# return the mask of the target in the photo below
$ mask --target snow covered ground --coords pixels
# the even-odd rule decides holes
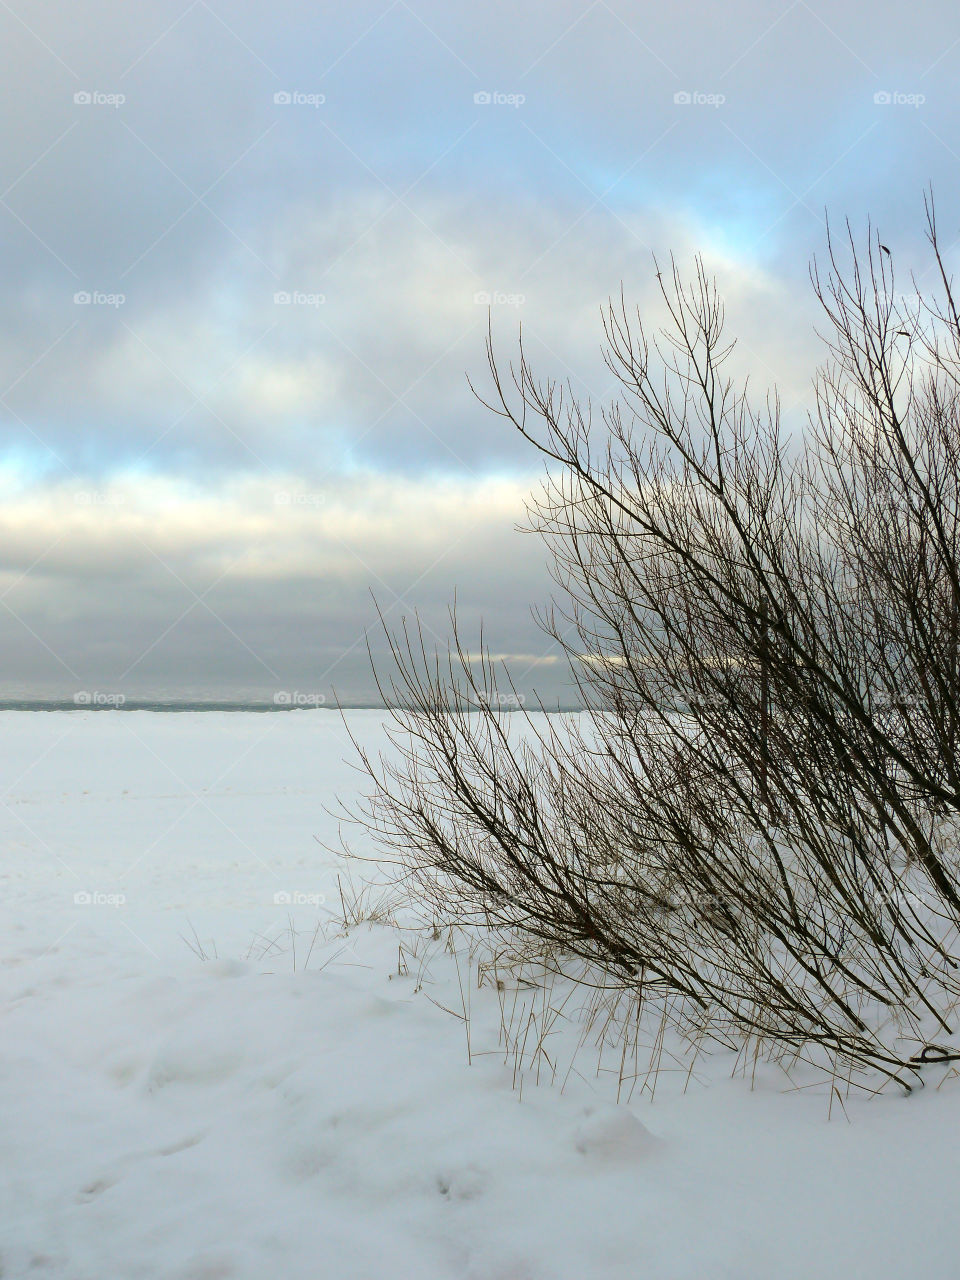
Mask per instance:
[[[337,825],[323,810],[358,787],[339,717],[324,711],[277,714],[3,713],[0,717],[2,857],[0,861],[0,1276],[61,1280],[460,1280],[585,1280],[953,1277],[960,1274],[960,1077],[953,1073],[907,1100],[895,1092],[831,1103],[825,1087],[791,1092],[773,1072],[737,1071],[724,1053],[660,1074],[654,1094],[642,1076],[628,1105],[615,1105],[620,1074],[581,1040],[577,996],[553,1024],[545,1056],[497,1053],[502,1009],[540,1034],[532,991],[480,986],[469,958],[381,923],[342,930],[337,878],[344,866],[317,841],[334,841]],[[379,713],[352,712],[351,727],[367,743],[382,737]]]

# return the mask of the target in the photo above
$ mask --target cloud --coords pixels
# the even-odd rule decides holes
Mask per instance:
[[[157,480],[116,478],[104,489],[18,489],[8,476],[0,517],[0,642],[19,673],[58,689],[98,687],[126,692],[159,691],[200,673],[223,691],[287,688],[291,679],[354,696],[371,696],[365,633],[382,652],[371,591],[391,625],[420,612],[431,642],[441,642],[448,627],[447,607],[456,589],[467,634],[479,635],[481,614],[519,654],[543,655],[549,644],[532,625],[526,603],[548,592],[543,549],[535,538],[515,532],[528,488],[518,481],[410,481],[366,474],[327,491],[306,489],[296,475],[268,481],[251,475],[213,491]]]
[[[601,358],[601,307],[622,283],[643,314],[657,318],[658,300],[651,246],[689,266],[700,248],[727,301],[732,333],[743,336],[739,370],[762,384],[777,377],[790,400],[808,387],[815,356],[812,327],[798,346],[795,329],[777,321],[795,308],[813,319],[811,299],[795,300],[792,286],[768,270],[711,245],[708,231],[654,209],[614,223],[596,212],[571,224],[563,210],[526,206],[494,242],[484,221],[450,198],[423,205],[425,219],[382,217],[387,203],[362,198],[331,216],[308,204],[287,212],[270,232],[283,289],[216,268],[178,297],[157,302],[132,290],[119,301],[60,302],[56,322],[36,326],[33,357],[23,328],[0,360],[8,410],[5,439],[25,451],[49,449],[67,471],[101,474],[138,465],[173,473],[186,468],[213,477],[257,467],[329,472],[355,463],[411,471],[428,468],[476,475],[491,467],[522,466],[527,447],[480,408],[467,385],[468,373],[482,389],[486,376],[483,346],[489,317],[500,353],[514,356],[521,327],[528,351],[544,376],[571,377],[579,393],[602,399],[612,387]],[[350,228],[373,227],[350,247]]]
[[[790,424],[801,427],[818,352],[806,262],[824,244],[823,212],[879,219],[903,280],[923,269],[920,191],[933,180],[948,241],[957,216],[953,142],[960,121],[949,51],[960,36],[960,13],[943,3],[924,3],[905,24],[901,6],[815,5],[738,0],[718,10],[687,2],[640,11],[618,0],[473,6],[418,0],[319,8],[305,0],[220,5],[212,0],[34,2],[0,9],[0,120],[0,462],[9,487],[1,523],[8,612],[0,656],[17,679],[66,678],[52,653],[114,673],[150,643],[136,670],[163,684],[252,681],[261,652],[307,668],[344,658],[372,615],[367,589],[385,583],[443,623],[441,600],[459,585],[504,630],[495,647],[536,655],[526,610],[546,589],[538,552],[511,532],[513,508],[533,466],[527,445],[474,401],[465,374],[483,388],[487,301],[498,352],[509,361],[520,331],[538,374],[570,379],[575,393],[602,403],[611,386],[601,358],[599,308],[621,286],[655,328],[659,314],[651,253],[687,268],[698,250],[716,277],[738,345],[729,369],[761,394],[775,380]],[[271,494],[325,494],[324,505],[277,507]],[[441,569],[417,577],[447,545]],[[478,534],[456,541],[474,515]]]

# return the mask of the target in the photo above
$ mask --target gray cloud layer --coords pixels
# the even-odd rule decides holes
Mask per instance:
[[[0,9],[0,266],[0,472],[5,500],[0,565],[6,591],[0,654],[16,687],[71,690],[78,681],[217,691],[332,679],[362,695],[370,686],[355,640],[371,621],[370,588],[398,615],[420,605],[440,632],[444,601],[456,585],[468,620],[484,615],[496,647],[527,655],[540,652],[527,607],[549,591],[540,547],[511,529],[535,467],[522,443],[476,406],[463,374],[481,377],[488,297],[499,348],[509,355],[520,323],[537,366],[602,399],[610,384],[598,355],[598,307],[621,284],[646,313],[655,307],[650,253],[707,254],[741,341],[736,367],[760,386],[777,379],[789,414],[801,420],[817,351],[806,261],[823,243],[822,213],[878,218],[903,270],[921,262],[920,193],[933,181],[949,243],[955,236],[960,12],[945,4],[855,6],[847,4],[628,5],[614,2],[476,6],[384,0],[347,6],[294,3],[17,3]]]

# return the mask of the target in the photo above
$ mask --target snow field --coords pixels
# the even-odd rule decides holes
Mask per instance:
[[[332,712],[166,714],[5,712],[0,718],[2,931],[0,949],[0,1276],[55,1280],[407,1280],[655,1280],[957,1276],[960,1077],[946,1072],[916,1097],[853,1097],[831,1107],[825,1088],[789,1092],[773,1072],[731,1077],[732,1054],[700,1059],[686,1089],[686,1068],[667,1060],[652,1100],[642,1085],[618,1107],[616,1071],[580,1040],[579,997],[571,997],[544,1047],[557,1071],[526,1069],[521,1099],[515,1061],[498,1050],[503,1000],[491,982],[478,989],[469,956],[381,923],[340,928],[337,880],[346,868],[315,839],[333,843],[337,825],[323,810],[358,787],[343,726]],[[350,726],[367,743],[383,737],[379,713],[352,712]],[[533,1009],[535,996],[522,991],[515,1009]]]

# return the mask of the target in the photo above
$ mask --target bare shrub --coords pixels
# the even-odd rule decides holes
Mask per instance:
[[[488,343],[492,411],[512,424],[551,464],[529,521],[550,547],[559,596],[540,622],[565,655],[588,712],[571,720],[505,711],[495,665],[469,655],[456,632],[446,655],[429,654],[417,626],[390,637],[393,670],[380,689],[393,712],[393,757],[363,762],[373,786],[355,817],[373,831],[407,885],[435,920],[531,939],[553,954],[577,957],[624,989],[667,995],[675,1023],[734,1046],[753,1036],[780,1057],[803,1056],[831,1070],[879,1072],[909,1089],[927,1062],[948,1060],[960,979],[956,941],[960,904],[957,854],[960,597],[960,321],[928,203],[928,233],[939,286],[914,304],[895,293],[891,255],[871,233],[860,252],[848,230],[842,250],[829,240],[826,273],[811,273],[828,325],[826,363],[817,378],[817,409],[804,440],[786,440],[775,395],[758,408],[727,374],[722,300],[700,262],[689,285],[674,267],[658,276],[671,323],[652,338],[621,300],[605,312],[606,359],[621,388],[616,402],[597,410],[554,381],[539,382],[523,353],[504,372]]]

